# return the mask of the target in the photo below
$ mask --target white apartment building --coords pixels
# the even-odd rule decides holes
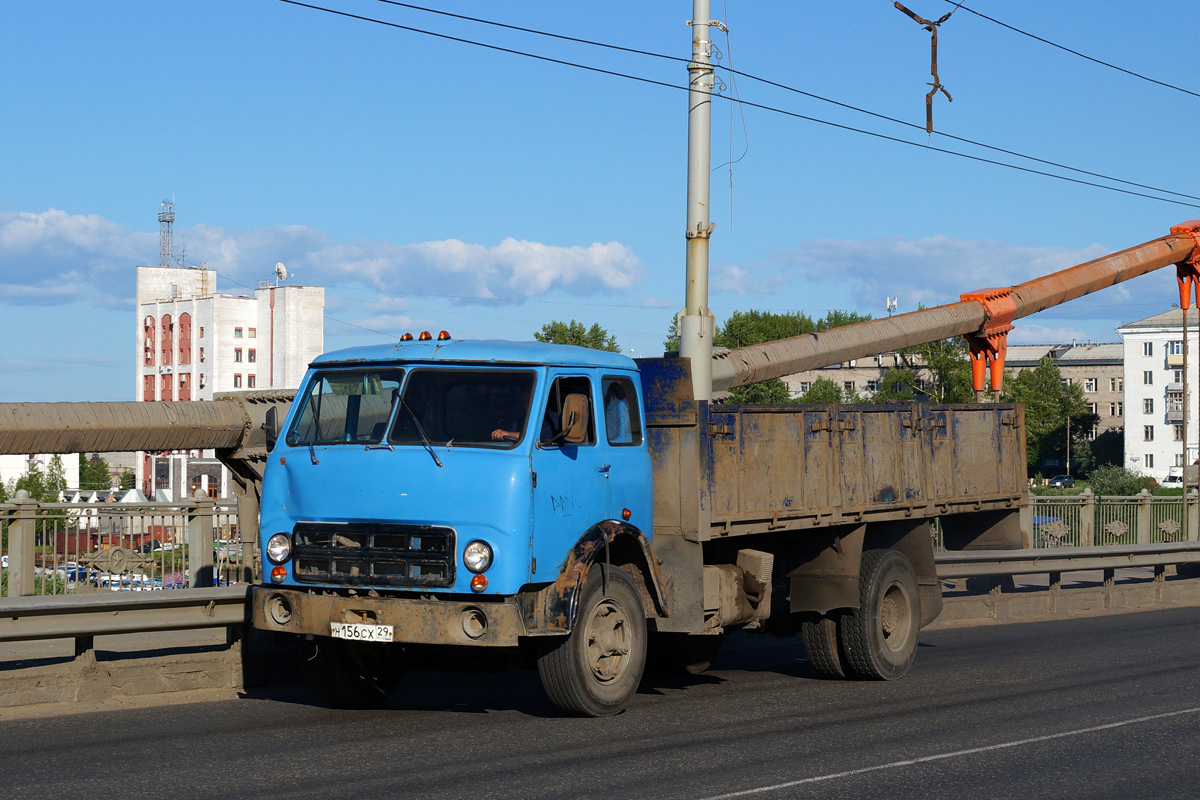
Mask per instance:
[[[1171,468],[1194,463],[1197,458],[1197,406],[1194,399],[1199,385],[1200,342],[1196,339],[1198,317],[1196,308],[1188,312],[1189,346],[1187,373],[1189,399],[1187,413],[1187,446],[1184,452],[1184,370],[1182,313],[1178,308],[1117,328],[1123,339],[1125,394],[1125,466],[1161,481],[1167,476]]]
[[[253,296],[217,294],[215,271],[203,268],[156,267],[138,266],[137,271],[137,313],[135,398],[140,401],[209,401],[222,392],[297,388],[310,362],[323,351],[324,287],[270,285],[263,280]],[[191,495],[198,487],[213,497],[231,497],[230,478],[210,451],[156,456],[144,453],[138,463],[137,486],[148,498],[177,500]]]
[[[31,468],[35,467],[44,475],[48,474],[53,454],[13,454],[9,455],[0,455],[0,483],[7,485],[23,477]],[[74,453],[60,455],[66,487],[70,488],[79,487],[79,469],[78,454]]]

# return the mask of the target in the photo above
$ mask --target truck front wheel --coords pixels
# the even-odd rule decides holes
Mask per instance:
[[[896,550],[878,549],[863,551],[859,581],[859,606],[842,614],[838,627],[847,670],[851,676],[864,679],[893,680],[904,677],[915,658],[919,632],[920,614],[919,593],[914,570],[906,556]]]
[[[579,603],[576,623],[570,635],[539,639],[538,672],[549,699],[561,710],[577,716],[599,717],[619,713],[637,689],[643,673],[647,649],[647,625],[640,596],[629,575],[623,569],[595,564],[588,573]]]
[[[301,640],[303,671],[306,681],[315,694],[325,703],[336,708],[361,709],[377,707],[389,697],[399,682],[404,672],[403,654],[399,645],[376,643],[351,642],[324,636]]]

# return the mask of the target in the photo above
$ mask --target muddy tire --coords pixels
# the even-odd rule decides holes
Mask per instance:
[[[839,625],[839,635],[847,674],[855,678],[878,680],[893,680],[904,677],[915,658],[919,632],[920,614],[919,592],[914,571],[908,559],[897,550],[866,550],[862,555],[859,585],[859,607],[842,614]]]
[[[805,621],[801,623],[801,633],[807,655],[811,665],[818,674],[826,678],[841,679],[846,677],[846,671],[840,651],[839,636],[840,623],[838,618],[833,616],[824,616],[813,621]]]
[[[637,689],[643,673],[647,650],[647,628],[644,610],[639,593],[627,573],[619,568],[595,565],[589,572],[580,598],[575,626],[570,635],[539,639],[538,670],[544,690],[553,704],[566,713],[577,716],[594,717],[613,715],[621,711]]]
[[[320,700],[332,707],[351,709],[375,708],[384,702],[395,689],[404,672],[403,653],[398,645],[373,643],[350,642],[318,635],[310,640],[301,639],[303,672],[307,683]]]

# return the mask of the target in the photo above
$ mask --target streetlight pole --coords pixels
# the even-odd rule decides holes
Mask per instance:
[[[709,240],[713,227],[710,221],[711,106],[715,82],[714,69],[710,59],[712,48],[710,36],[710,0],[693,0],[693,18],[691,22],[692,58],[689,64],[687,206],[685,307],[679,321],[680,356],[690,358],[695,400],[712,400],[712,351],[715,321],[708,306]]]

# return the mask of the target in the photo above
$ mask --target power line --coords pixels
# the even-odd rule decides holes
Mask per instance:
[[[463,20],[576,43],[688,64],[689,59],[592,40],[568,36],[547,31],[508,24],[492,20],[450,13],[396,0],[376,0],[381,3]],[[1072,166],[935,130],[936,134],[952,140],[1076,173],[1156,192],[1200,201],[1200,197],[1118,178]],[[714,65],[733,76],[739,76],[823,102],[917,130],[925,130],[922,126],[856,106],[838,101],[775,81],[721,65]],[[977,13],[964,6],[966,10]],[[740,103],[740,99],[731,101]]]
[[[1011,25],[955,2],[951,0],[944,1],[954,4],[975,15],[1007,29],[1081,58],[1151,83],[1195,97],[1200,98],[1200,93],[1195,92],[1133,71],[1085,54]]]
[[[686,63],[690,59],[665,54],[574,37],[556,33],[478,18],[393,0],[376,0],[382,3],[457,19],[548,37],[570,42],[590,45],[633,54]]]
[[[833,128],[987,164],[1086,186],[1192,208],[1200,208],[1199,205],[1092,182],[987,158],[919,143],[770,106],[745,100],[738,101],[746,106],[828,126]],[[406,31],[546,62],[676,90],[688,91],[689,87],[606,69],[457,37],[294,0],[278,0],[284,3]],[[729,100],[723,95],[707,91],[708,96]]]

